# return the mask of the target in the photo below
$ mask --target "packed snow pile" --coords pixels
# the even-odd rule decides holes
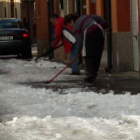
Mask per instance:
[[[123,95],[114,95],[112,90],[107,94],[98,93],[91,91],[85,91],[81,87],[62,89],[60,88],[57,92],[52,89],[40,88],[35,88],[22,84],[18,84],[21,82],[33,82],[45,80],[52,77],[56,73],[64,67],[64,65],[53,62],[46,61],[40,60],[37,64],[34,60],[30,61],[25,61],[12,59],[10,60],[0,60],[1,65],[0,72],[3,73],[0,77],[0,121],[1,119],[0,128],[0,140],[140,140],[140,95],[132,95],[128,92]],[[67,74],[70,73],[70,69],[67,69],[58,79],[74,79],[76,78]]]

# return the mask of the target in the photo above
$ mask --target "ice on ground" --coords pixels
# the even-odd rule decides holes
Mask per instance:
[[[139,140],[140,136],[139,126],[140,118],[140,117],[132,116],[122,116],[121,120],[108,120],[100,118],[85,118],[71,117],[53,118],[49,117],[49,116],[42,119],[40,119],[36,117],[28,117],[26,116],[19,119],[15,118],[11,121],[1,124],[0,125],[0,135],[2,139],[0,140],[54,140],[92,140],[90,139],[99,140]]]
[[[82,88],[76,87],[77,88],[59,89],[57,92],[52,89],[40,88],[32,88],[34,87],[19,84],[19,82],[32,82],[46,80],[46,77],[51,77],[57,72],[62,69],[65,65],[47,61],[42,60],[37,63],[33,61],[24,61],[13,59],[10,60],[0,60],[1,66],[0,71],[5,71],[5,74],[0,75],[0,121],[1,119],[0,128],[0,140],[140,140],[140,95],[132,95],[128,92],[123,95],[114,95],[113,91],[111,91],[107,94],[103,94],[104,90],[102,89],[98,94],[95,92],[85,92]],[[57,79],[73,79],[76,77],[69,76],[64,73]],[[70,72],[70,69],[66,69],[66,73]],[[66,94],[60,94],[61,92]]]

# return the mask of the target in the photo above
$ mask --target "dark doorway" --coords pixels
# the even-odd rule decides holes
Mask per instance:
[[[11,11],[11,17],[14,18],[14,0],[12,0],[10,1]]]

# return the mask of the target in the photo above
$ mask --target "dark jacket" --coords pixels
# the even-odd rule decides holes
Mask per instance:
[[[85,34],[84,33],[86,28],[89,27],[93,27],[92,28],[94,31],[94,28],[98,28],[98,26],[96,24],[104,24],[102,23],[106,22],[102,17],[95,15],[85,15],[80,17],[76,20],[76,21],[74,25],[74,34],[76,38],[76,46],[80,49],[82,49],[83,45],[84,37]],[[93,24],[92,25],[92,26],[91,25],[89,24]],[[97,26],[93,26],[94,25],[95,25]],[[87,36],[87,33],[86,34]]]

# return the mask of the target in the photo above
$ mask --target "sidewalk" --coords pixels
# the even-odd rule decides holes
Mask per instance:
[[[65,88],[76,88],[74,87],[81,88],[85,88],[85,90],[96,91],[96,92],[107,93],[111,90],[114,91],[114,94],[123,94],[127,92],[129,92],[132,94],[136,94],[140,93],[140,80],[139,73],[137,72],[128,72],[110,73],[112,72],[108,73],[105,72],[105,68],[107,65],[107,54],[105,50],[102,57],[102,59],[100,69],[98,73],[98,76],[96,82],[90,85],[83,82],[84,77],[86,76],[85,73],[83,73],[77,78],[76,76],[76,80],[68,79],[70,80],[57,80],[53,82],[55,84],[48,84],[48,85],[43,82],[36,83],[32,83],[33,88],[34,87],[41,88],[52,88],[56,90],[58,89]],[[36,56],[37,52],[36,46],[34,46],[33,48],[32,46],[33,56]],[[62,73],[65,74],[66,76],[66,73]],[[73,83],[72,85],[70,84]],[[29,84],[31,84],[30,82]]]
[[[37,44],[32,44],[32,53],[33,57],[36,57],[37,55]]]
[[[107,73],[105,72],[105,68],[107,65],[107,53],[105,50],[102,57],[101,65],[98,78],[97,79],[97,83],[98,83],[96,87],[99,89],[103,88],[107,90],[113,90],[116,94],[123,93],[125,92],[123,91],[127,91],[132,93],[130,94],[135,94],[140,93],[140,74],[137,72],[132,71],[126,72],[112,73],[114,72]]]
[[[99,71],[99,73],[96,84],[96,90],[100,91],[102,89],[106,90],[103,92],[106,93],[106,91],[113,90],[115,94],[121,94],[119,93],[123,94],[127,92],[130,92],[132,94],[136,94],[140,93],[140,78],[138,72],[130,72],[110,73],[106,73],[103,71]]]

